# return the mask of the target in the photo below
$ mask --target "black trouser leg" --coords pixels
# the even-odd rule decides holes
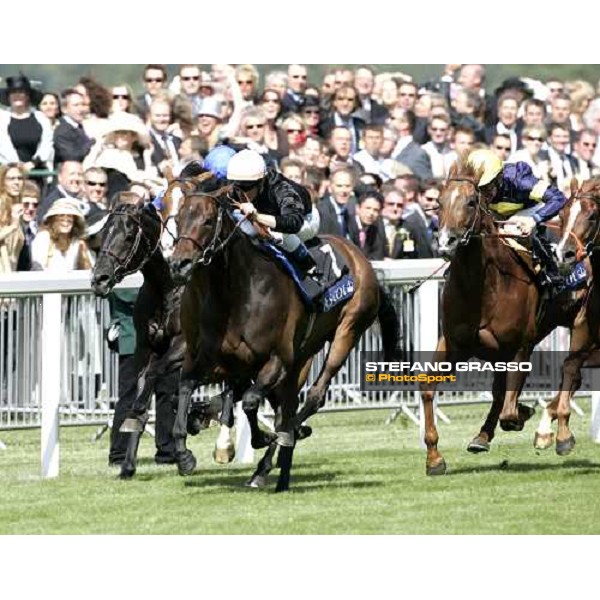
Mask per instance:
[[[134,355],[119,355],[119,398],[115,408],[110,442],[109,461],[121,461],[125,456],[130,434],[118,432],[121,426],[126,418],[127,414],[132,408],[136,399],[137,385],[137,374],[135,364]]]
[[[174,456],[175,449],[173,436],[172,433],[175,420],[178,399],[179,371],[176,371],[159,376],[157,380],[155,389],[156,399],[156,424],[155,431],[156,435],[155,442],[157,451],[156,457]]]

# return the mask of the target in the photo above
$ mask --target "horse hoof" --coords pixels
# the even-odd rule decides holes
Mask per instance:
[[[572,434],[567,440],[561,441],[557,440],[556,445],[556,453],[561,456],[565,456],[571,452],[575,446],[576,440],[575,442],[575,438]]]
[[[138,419],[132,418],[126,418],[119,429],[119,433],[141,433],[144,428]]]
[[[470,442],[467,448],[468,452],[476,454],[485,452],[489,452],[490,448],[490,443],[477,436]]]
[[[131,480],[134,476],[136,472],[136,468],[131,466],[126,466],[124,462],[121,466],[119,477],[122,480]]]
[[[251,445],[253,449],[258,450],[269,446],[277,440],[277,434],[270,432],[261,431],[261,435],[256,438],[251,438]]]
[[[536,431],[534,438],[534,448],[540,450],[545,450],[551,447],[553,443],[554,439],[554,433],[549,433],[541,434]]]
[[[523,430],[524,426],[524,422],[520,420],[507,420],[503,421],[500,421],[500,426],[503,431],[512,432],[518,432]]]
[[[184,476],[192,474],[196,466],[197,462],[193,454],[190,450],[186,450],[185,452],[178,454],[176,458],[177,460],[178,471],[179,475]]]
[[[278,483],[275,489],[275,493],[278,493],[285,492],[289,491],[289,484],[280,484]]]
[[[216,446],[213,452],[213,457],[214,461],[218,464],[228,464],[232,461],[235,456],[235,449],[233,446],[229,446],[226,448],[217,448]]]
[[[198,435],[202,429],[202,426],[198,417],[188,417],[187,425],[186,429],[189,435]]]
[[[301,425],[298,429],[296,433],[297,433],[297,440],[302,440],[307,438],[311,436],[313,431],[311,427],[306,425]]]
[[[251,488],[260,489],[265,488],[267,484],[267,480],[265,476],[260,475],[256,475],[246,482],[244,486]]]
[[[524,423],[535,415],[535,408],[531,406],[524,404],[518,404],[518,416],[519,422]]]
[[[444,459],[442,459],[435,465],[427,465],[426,470],[426,475],[430,476],[445,475],[447,467]]]

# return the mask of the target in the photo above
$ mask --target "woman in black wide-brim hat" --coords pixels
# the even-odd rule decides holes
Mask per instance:
[[[28,78],[21,74],[6,79],[6,88],[0,89],[0,102],[10,108],[0,111],[0,164],[4,164],[16,162],[22,163],[27,170],[34,168],[51,168],[54,154],[52,125],[46,116],[35,108],[43,96],[41,92],[32,87]]]

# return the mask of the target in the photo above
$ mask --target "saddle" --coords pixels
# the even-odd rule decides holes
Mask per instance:
[[[306,246],[316,265],[316,273],[305,275],[301,273],[289,256],[274,243],[267,241],[261,241],[259,247],[264,252],[273,257],[293,279],[301,298],[308,309],[314,312],[328,312],[341,303],[350,299],[354,293],[354,280],[344,257],[326,240],[316,237],[306,242]]]

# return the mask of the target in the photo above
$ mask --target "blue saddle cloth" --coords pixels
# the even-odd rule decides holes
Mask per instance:
[[[354,280],[347,268],[342,269],[337,277],[332,277],[331,270],[322,269],[323,273],[330,274],[326,278],[325,291],[317,301],[312,301],[305,287],[311,284],[297,269],[286,253],[272,243],[262,241],[259,246],[279,262],[292,278],[303,302],[311,310],[321,312],[328,312],[341,303],[350,299],[354,293]],[[323,261],[331,257],[315,252],[319,246],[313,246],[310,250],[321,270]],[[341,257],[337,256],[338,262]]]
[[[587,281],[587,273],[583,262],[578,262],[575,266],[572,271],[565,279],[565,286],[569,289],[575,289],[583,284]]]

